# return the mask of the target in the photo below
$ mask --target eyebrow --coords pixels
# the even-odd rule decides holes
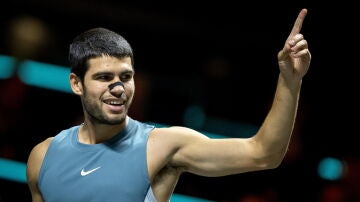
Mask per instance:
[[[102,75],[113,75],[113,73],[106,71],[102,71],[104,72],[98,72],[90,76],[94,78],[95,77]]]
[[[100,71],[102,72],[98,72],[92,75],[92,77],[95,77],[101,75],[114,75],[114,73],[110,71]],[[124,71],[123,71],[119,74],[129,74],[127,73],[133,74],[136,72],[132,70],[126,70]]]

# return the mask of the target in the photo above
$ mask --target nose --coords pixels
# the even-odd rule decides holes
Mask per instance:
[[[118,82],[113,83],[108,86],[110,91],[115,87],[119,85],[123,87],[124,89],[124,84],[122,82],[118,81]]]
[[[118,82],[113,83],[108,86],[109,89],[112,94],[119,96],[124,92],[124,84],[122,82],[118,81]]]

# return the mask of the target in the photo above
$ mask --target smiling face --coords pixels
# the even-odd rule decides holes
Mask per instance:
[[[89,68],[85,75],[83,82],[80,82],[78,77],[72,73],[71,78],[72,90],[81,97],[83,107],[86,120],[95,123],[114,125],[123,123],[126,117],[134,95],[135,90],[134,79],[134,71],[132,66],[130,57],[119,58],[108,56],[101,56],[89,60],[88,63]],[[108,86],[120,81],[124,85],[116,85],[112,89]]]

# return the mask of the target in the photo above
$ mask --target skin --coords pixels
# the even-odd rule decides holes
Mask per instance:
[[[258,132],[250,138],[211,139],[201,133],[185,127],[179,127],[157,128],[151,131],[147,147],[147,156],[148,172],[154,194],[159,202],[168,201],[182,172],[188,172],[203,176],[222,176],[252,171],[277,168],[282,161],[286,153],[294,126],[300,90],[303,77],[307,72],[310,65],[311,57],[307,42],[300,32],[307,10],[302,8],[282,49],[278,54],[278,63],[280,71],[274,99],[270,110]],[[106,56],[89,59],[89,69],[86,74],[83,82],[74,74],[70,74],[70,81],[73,92],[81,98],[84,110],[84,122],[79,131],[78,138],[81,143],[92,144],[103,142],[114,136],[126,126],[128,118],[127,114],[135,92],[134,73],[130,58],[118,58]],[[27,167],[27,178],[33,202],[43,202],[42,197],[37,185],[40,168],[45,154],[52,138],[48,138],[34,147],[29,156]],[[118,85],[109,91],[108,85],[118,81],[124,82],[124,87]],[[110,101],[117,101],[117,106],[109,104]]]

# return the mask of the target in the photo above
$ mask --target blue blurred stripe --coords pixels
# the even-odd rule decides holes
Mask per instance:
[[[68,93],[72,92],[70,87],[69,78],[70,68],[65,67],[61,66],[42,63],[28,60],[23,62],[19,68],[19,72],[18,73],[21,80],[26,84],[43,88],[60,91]]]
[[[11,160],[2,158],[0,158],[0,178],[6,179],[8,180],[20,182],[22,183],[26,183],[26,164],[24,163]]]
[[[215,202],[213,201],[207,200],[194,197],[187,196],[185,195],[177,194],[173,194],[170,200],[172,202]]]
[[[15,62],[16,62],[14,58],[12,57],[1,55],[0,56],[0,79],[5,79],[10,77],[14,74],[15,68]]]

